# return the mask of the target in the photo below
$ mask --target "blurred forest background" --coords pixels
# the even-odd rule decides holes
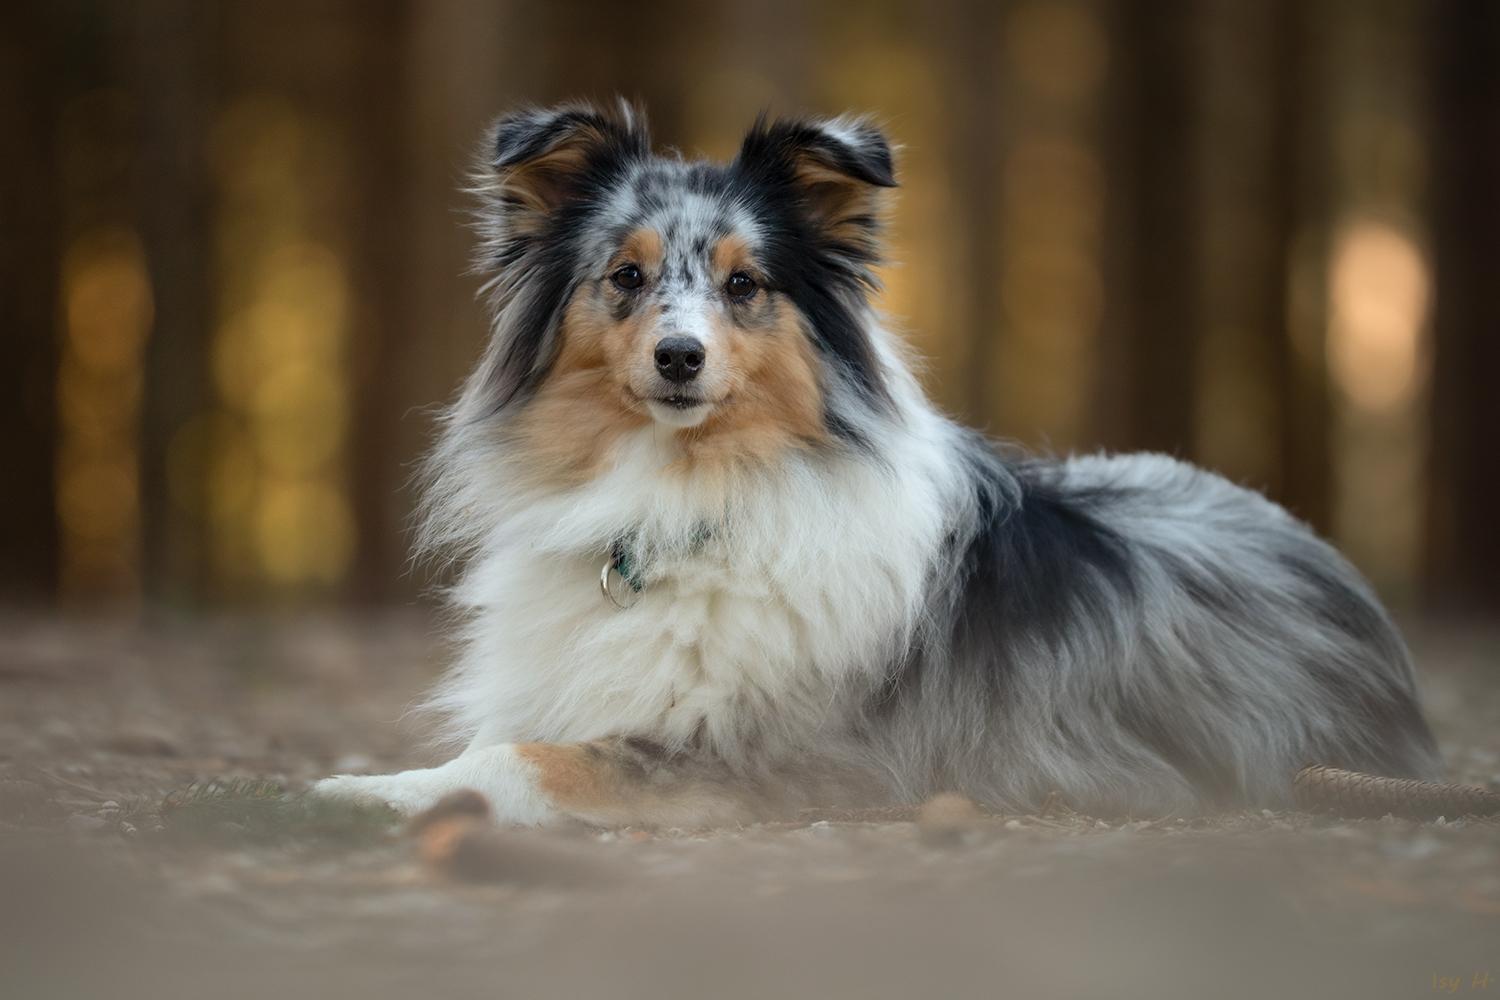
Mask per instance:
[[[1333,538],[1399,606],[1500,611],[1500,3],[1489,0],[780,0],[624,5],[587,0],[7,0],[0,14],[0,598],[12,605],[105,609],[323,606],[412,602],[432,582],[406,564],[412,465],[484,337],[461,188],[487,122],[521,103],[623,94],[647,106],[659,146],[726,159],[757,111],[873,112],[903,147],[884,304],[931,362],[926,382],[947,411],[994,434],[1050,450],[1159,449],[1199,462],[1266,492]]]

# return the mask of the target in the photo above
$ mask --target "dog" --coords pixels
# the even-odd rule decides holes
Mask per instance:
[[[992,442],[942,416],[920,391],[909,352],[872,306],[883,203],[895,181],[891,143],[865,118],[757,120],[731,164],[655,156],[642,115],[626,105],[523,110],[495,124],[479,181],[482,268],[492,275],[493,338],[441,427],[422,516],[421,545],[461,565],[451,594],[461,651],[428,706],[444,713],[463,751],[445,765],[388,776],[332,776],[315,793],[415,814],[460,788],[478,790],[503,822],[703,827],[777,818],[807,807],[899,806],[953,791],[1006,811],[1032,811],[1051,791],[1085,814],[1151,816],[1290,805],[1292,775],[1309,760],[1396,777],[1434,778],[1440,769],[1406,646],[1371,589],[1332,547],[1264,496],[1162,454],[1038,458]]]

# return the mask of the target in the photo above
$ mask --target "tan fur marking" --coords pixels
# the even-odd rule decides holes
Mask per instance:
[[[596,753],[590,753],[584,744],[566,744],[529,743],[516,746],[516,754],[536,767],[540,789],[560,808],[594,811],[620,805],[623,791],[612,778],[610,761]]]
[[[727,347],[714,362],[728,367],[727,401],[697,427],[681,433],[685,454],[681,464],[702,475],[710,466],[727,473],[738,464],[772,461],[785,448],[817,446],[827,442],[817,361],[796,309],[783,297],[761,288],[749,302],[739,307],[739,323],[726,316],[716,333],[718,342]],[[713,249],[715,277],[722,284],[734,270],[757,274],[751,250],[739,236],[727,235]]]
[[[797,164],[796,177],[805,199],[817,220],[836,238],[856,243],[869,243],[874,238],[868,230],[854,223],[855,219],[878,216],[885,204],[886,195],[883,189],[866,183],[829,167],[814,159],[805,157]]]
[[[640,229],[633,231],[623,242],[616,259],[621,263],[636,263],[649,273],[658,273],[664,255],[663,244],[660,234],[652,229]]]
[[[737,235],[731,234],[720,239],[712,251],[713,274],[722,282],[733,272],[740,271],[754,272],[754,258],[747,243]]]
[[[550,374],[516,422],[515,432],[528,466],[543,483],[562,486],[575,485],[597,475],[612,446],[626,433],[650,423],[652,418],[642,405],[631,399],[619,376],[628,368],[630,351],[650,315],[631,317],[622,323],[615,321],[604,304],[592,301],[590,292],[584,288],[572,302],[563,320],[559,353]]]
[[[577,485],[598,474],[613,445],[624,435],[651,422],[650,413],[628,392],[628,374],[634,357],[652,337],[656,316],[655,309],[644,309],[620,322],[612,313],[615,292],[600,283],[579,288],[561,323],[559,349],[550,374],[515,425],[514,433],[531,470],[543,484],[555,486]],[[634,263],[649,275],[659,272],[663,255],[662,237],[652,229],[640,229],[627,236],[615,258],[617,264]]]
[[[520,199],[527,208],[536,213],[547,213],[558,207],[564,200],[570,178],[580,172],[586,164],[589,149],[606,145],[607,139],[593,126],[581,126],[564,143],[546,154],[516,165],[508,170],[502,179],[503,188]]]
[[[522,743],[514,748],[517,755],[535,768],[538,785],[553,807],[595,823],[659,823],[691,827],[743,821],[776,811],[756,790],[734,784],[721,768],[709,763],[678,760],[671,762],[658,758],[647,765],[641,752],[616,739],[603,739],[581,744]]]
[[[731,384],[727,402],[697,427],[683,433],[686,458],[697,464],[730,464],[747,459],[768,462],[785,448],[814,446],[827,442],[816,361],[795,309],[783,299],[768,303],[755,325],[748,329],[726,322],[719,332],[728,348]]]

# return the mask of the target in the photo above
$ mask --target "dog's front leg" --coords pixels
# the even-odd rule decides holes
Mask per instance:
[[[517,744],[502,744],[469,750],[448,763],[429,769],[415,769],[391,775],[358,776],[340,775],[324,779],[313,786],[312,795],[362,805],[387,805],[406,817],[425,811],[448,794],[461,789],[474,789],[489,799],[499,821],[531,825],[546,823],[560,817],[540,787],[535,768],[519,755]]]
[[[440,767],[385,776],[336,776],[316,784],[313,794],[368,804],[385,803],[404,815],[413,815],[430,807],[447,794],[462,789],[476,790],[490,800],[497,822],[533,825],[576,819],[603,825],[654,825],[690,828],[747,821],[767,813],[768,804],[752,789],[737,784],[720,762],[701,755],[668,753],[652,745],[635,740],[607,739],[571,744],[503,744],[471,750]]]

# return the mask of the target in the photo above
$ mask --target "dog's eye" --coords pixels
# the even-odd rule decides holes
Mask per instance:
[[[644,278],[638,266],[631,264],[626,264],[615,271],[612,275],[612,280],[616,286],[623,290],[637,290],[644,284]]]
[[[747,298],[755,292],[757,286],[754,280],[748,275],[742,272],[734,272],[729,278],[726,284],[726,291],[733,298]]]

